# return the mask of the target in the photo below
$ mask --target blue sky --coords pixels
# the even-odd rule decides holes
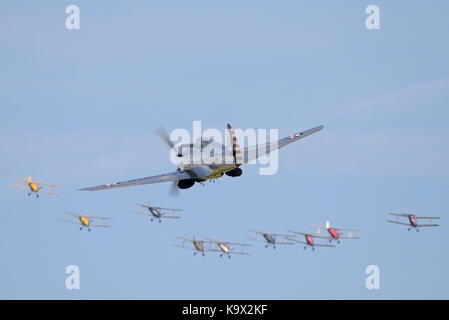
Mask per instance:
[[[0,6],[0,97],[2,112],[0,119],[1,178],[0,271],[0,298],[38,298],[87,299],[98,298],[173,299],[401,299],[449,299],[447,205],[449,173],[449,59],[447,1],[388,1],[197,1],[48,1],[39,4],[28,1],[1,1]],[[239,128],[278,128],[281,136],[323,124],[324,130],[279,152],[280,171],[274,176],[259,176],[257,166],[244,167],[244,175],[235,179],[225,177],[217,183],[182,191],[179,199],[168,196],[169,184],[161,184],[91,193],[77,192],[77,188],[173,171],[167,148],[154,133],[161,124],[168,130],[192,127],[192,120],[201,120],[204,128],[224,128],[227,121]],[[287,229],[303,230],[328,219],[341,227],[361,227],[361,240],[344,242],[338,248],[304,252],[301,246],[267,249],[255,242],[251,256],[223,260],[216,256],[194,257],[190,251],[173,248],[176,236],[219,237],[230,241],[245,242],[251,228],[283,233]],[[130,213],[133,203],[151,200],[156,205],[184,208],[183,219],[153,225]],[[30,176],[64,186],[59,197],[30,198],[7,184],[13,175]],[[418,215],[442,216],[440,228],[407,233],[407,228],[386,223],[387,212],[410,210]],[[112,217],[112,229],[87,232],[59,221],[64,210],[83,210],[95,215]],[[365,28],[365,8],[372,3],[380,7],[381,30],[370,31]],[[81,30],[65,29],[65,7],[71,4],[81,7]],[[81,290],[65,289],[65,268],[72,264],[80,266]],[[380,290],[365,289],[365,267],[374,264],[380,267]]]

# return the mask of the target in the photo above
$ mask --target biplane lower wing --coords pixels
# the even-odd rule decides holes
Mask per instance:
[[[21,185],[9,182],[9,185],[19,188],[24,190],[28,190],[29,188],[22,186]]]

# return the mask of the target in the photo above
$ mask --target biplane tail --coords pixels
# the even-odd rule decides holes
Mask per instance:
[[[325,226],[327,230],[330,228],[330,224],[329,220],[327,220]]]
[[[27,182],[29,185],[31,182],[31,176],[29,176]]]

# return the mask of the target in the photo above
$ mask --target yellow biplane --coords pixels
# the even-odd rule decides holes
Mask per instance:
[[[52,195],[57,195],[57,193],[53,191],[56,188],[61,188],[61,186],[39,182],[40,181],[33,181],[31,180],[31,176],[29,176],[28,179],[19,177],[12,177],[17,180],[17,183],[12,183],[10,182],[9,184],[15,187],[28,191],[28,196],[29,196],[33,193],[35,193],[38,198],[40,193]],[[48,190],[41,190],[45,188],[48,188]]]
[[[71,212],[63,212],[68,215],[68,219],[59,219],[62,221],[68,223],[76,224],[81,226],[80,229],[81,231],[84,227],[88,229],[89,233],[91,231],[91,227],[99,227],[108,228],[111,226],[109,225],[105,225],[104,222],[106,220],[111,220],[111,218],[103,217],[98,217],[87,215],[82,215],[80,211],[76,214]],[[98,220],[101,222],[98,224],[93,224],[94,220]]]

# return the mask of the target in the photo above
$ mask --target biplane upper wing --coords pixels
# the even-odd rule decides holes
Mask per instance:
[[[432,220],[437,219],[441,219],[441,217],[430,217],[418,216],[420,217],[416,216],[415,215],[415,219],[427,219]]]
[[[402,217],[407,217],[411,214],[405,213],[396,213],[390,212],[389,214],[393,216]]]
[[[332,227],[333,229],[341,231],[357,232],[361,231],[361,229],[355,228],[346,228],[336,227]]]
[[[397,224],[409,226],[411,226],[411,225],[410,223],[398,222],[400,221],[387,220],[387,222]]]
[[[310,236],[314,238],[327,239],[333,239],[332,237],[321,234],[320,233],[312,232],[307,233],[294,231],[289,230],[289,232],[296,234],[302,235],[305,236],[309,235]]]

